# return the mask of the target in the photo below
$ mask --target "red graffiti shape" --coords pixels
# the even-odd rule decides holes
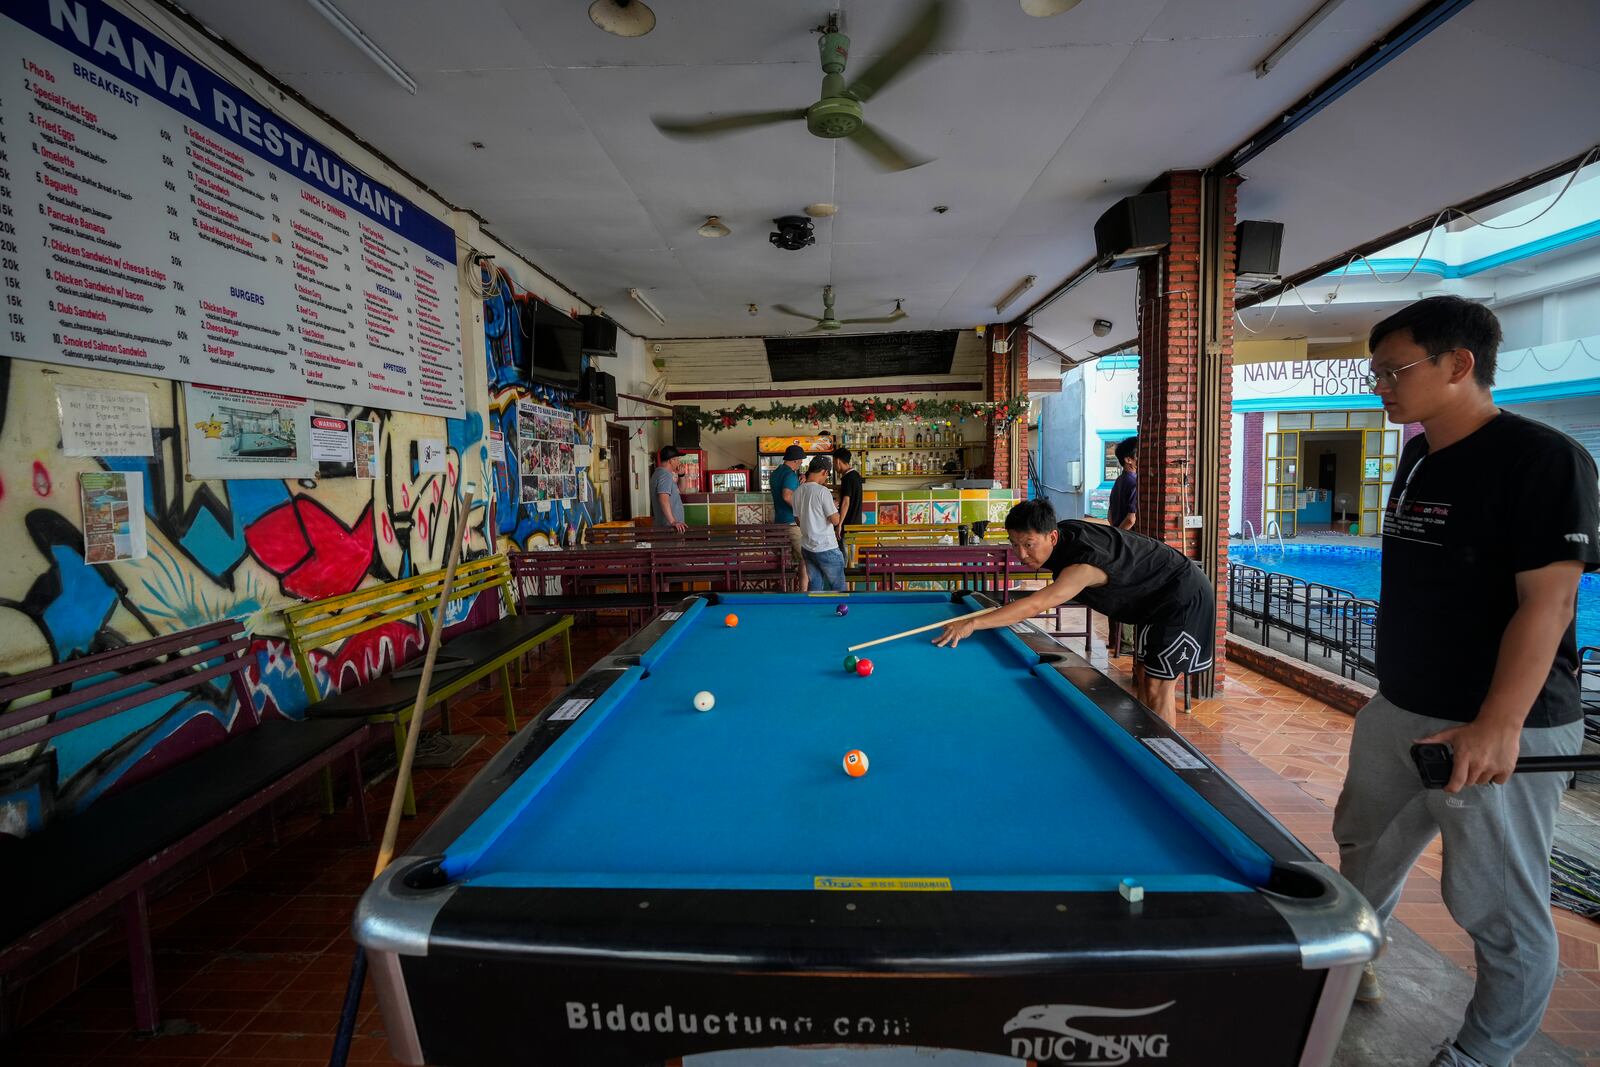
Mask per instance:
[[[375,549],[369,504],[350,528],[316,502],[301,495],[269,512],[246,528],[245,537],[251,552],[262,565],[280,577],[284,593],[309,601],[354,590],[369,570]]]
[[[47,497],[52,489],[52,481],[49,473],[40,461],[35,460],[33,464],[33,489],[39,497]]]

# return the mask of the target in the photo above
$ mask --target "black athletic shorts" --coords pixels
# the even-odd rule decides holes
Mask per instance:
[[[1137,625],[1134,656],[1149,678],[1170,679],[1211,667],[1214,655],[1215,599],[1209,582],[1196,569],[1193,581],[1185,582],[1176,596]]]

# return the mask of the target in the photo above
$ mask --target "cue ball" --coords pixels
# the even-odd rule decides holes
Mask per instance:
[[[849,608],[847,604],[840,603],[836,608],[836,615],[843,617],[848,614]]]
[[[845,771],[851,777],[861,777],[867,774],[869,767],[869,761],[867,755],[862,750],[850,750],[843,758],[842,764]]]
[[[731,613],[726,615],[724,621],[726,626],[730,628],[736,627],[739,622],[738,616]]]
[[[860,659],[854,655],[847,655],[843,662],[844,670],[848,673],[854,672],[857,668]]]
[[[714,707],[715,701],[713,694],[708,691],[701,691],[696,694],[693,700],[694,706],[697,710],[704,712],[710,710]]]
[[[874,667],[873,662],[869,659],[860,659],[855,665],[855,670],[858,675],[862,677],[869,676],[873,671]]]

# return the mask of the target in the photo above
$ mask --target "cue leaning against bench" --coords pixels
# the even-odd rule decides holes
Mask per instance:
[[[288,637],[305,688],[312,702],[308,718],[353,718],[375,723],[393,723],[397,756],[404,748],[406,719],[418,690],[419,678],[405,667],[341,691],[337,677],[329,682],[332,691],[325,695],[311,663],[310,651],[330,646],[389,623],[416,620],[427,630],[444,583],[444,573],[436,571],[293,607],[284,611]],[[511,570],[505,555],[492,555],[460,564],[451,601],[483,594],[497,595],[503,615],[490,622],[444,640],[425,709],[444,705],[450,698],[492,674],[499,673],[508,732],[517,730],[511,667],[527,653],[559,636],[562,641],[569,683],[573,677],[569,632],[574,622],[570,615],[518,614],[511,586]],[[415,815],[414,797],[408,789],[405,813]]]
[[[354,818],[365,840],[366,826],[359,758],[368,730],[357,720],[298,722],[276,719],[247,728],[171,767],[117,791],[16,841],[0,837],[0,867],[11,872],[0,914],[0,977],[11,971],[71,931],[120,903],[128,946],[136,1028],[154,1031],[159,1021],[147,905],[148,887],[240,822],[343,758],[350,776]],[[0,728],[20,727],[0,740],[0,756],[44,746],[62,735],[209,682],[227,683],[244,708],[251,700],[244,674],[249,640],[241,621],[224,621],[64,662],[0,681]],[[36,758],[54,759],[54,751],[41,747]],[[181,701],[166,714],[185,714]],[[17,702],[42,697],[20,709]]]

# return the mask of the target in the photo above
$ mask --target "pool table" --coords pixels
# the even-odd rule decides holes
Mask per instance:
[[[977,633],[954,649],[936,649],[927,633],[865,650],[877,669],[866,678],[843,669],[846,646],[989,605],[972,593],[703,594],[683,600],[594,666],[521,731],[362,898],[354,927],[370,961],[394,1054],[407,1064],[646,1064],[725,1049],[831,1044],[961,1049],[1042,1063],[1328,1064],[1363,966],[1381,945],[1371,907],[1196,750],[1109,680],[1029,624]],[[869,755],[868,774],[847,776],[840,761],[853,748]],[[702,689],[716,698],[709,712],[693,706]]]

